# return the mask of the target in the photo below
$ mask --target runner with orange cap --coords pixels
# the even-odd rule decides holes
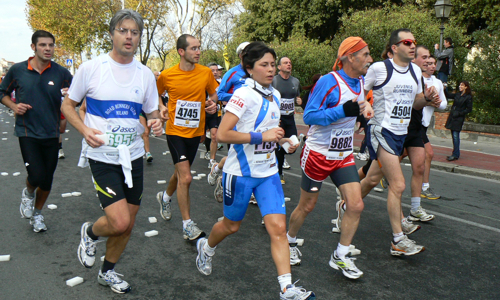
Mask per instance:
[[[361,196],[361,190],[353,154],[353,135],[357,116],[363,113],[368,119],[373,113],[371,106],[364,101],[363,78],[372,60],[368,46],[361,37],[349,37],[343,41],[338,50],[338,57],[333,67],[334,71],[321,77],[311,92],[308,104],[304,112],[304,122],[310,126],[307,140],[301,154],[302,179],[301,184],[301,196],[298,205],[293,212],[290,218],[288,237],[290,248],[290,261],[293,266],[301,263],[301,252],[297,249],[296,236],[306,217],[315,207],[323,181],[329,176],[344,196],[346,205],[343,217],[341,235],[337,248],[332,254],[329,264],[334,269],[341,270],[346,277],[356,279],[362,276],[363,272],[356,267],[352,258],[348,256],[350,245],[359,224],[360,216],[364,206]]]

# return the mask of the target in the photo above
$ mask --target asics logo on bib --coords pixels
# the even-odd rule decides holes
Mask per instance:
[[[345,135],[352,135],[354,131],[353,129],[348,129],[350,130],[339,130],[336,132],[336,136]]]
[[[198,107],[198,103],[196,102],[192,103],[188,102],[183,102],[181,105],[181,107],[192,108],[196,108]]]
[[[115,127],[111,130],[114,133],[118,132],[121,133],[134,133],[136,130],[136,128],[132,127],[122,127],[119,125]]]
[[[397,105],[407,105],[412,104],[412,100],[405,100],[401,99],[397,101]]]

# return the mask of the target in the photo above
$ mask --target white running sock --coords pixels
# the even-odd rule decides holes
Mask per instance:
[[[185,229],[187,224],[192,221],[190,220],[192,219],[187,219],[189,220],[185,220],[181,221],[183,222],[183,229]]]
[[[284,292],[287,286],[292,284],[292,277],[291,273],[288,273],[281,275],[277,277],[279,282],[281,291]]]
[[[422,186],[422,191],[426,191],[430,186],[429,183],[423,183]]]
[[[171,200],[171,196],[168,195],[166,191],[166,189],[163,194],[163,201],[166,202],[170,202]]]
[[[213,256],[215,254],[215,250],[217,246],[213,247],[213,248],[209,246],[208,241],[208,239],[203,248],[203,250],[208,256]]]
[[[403,232],[399,232],[401,233],[393,233],[393,239],[395,243],[396,241],[396,243],[400,241],[404,238],[405,234],[404,236]]]
[[[420,207],[421,199],[420,197],[411,197],[411,211],[415,211]]]
[[[338,244],[336,251],[338,257],[340,258],[344,258],[349,252],[349,246],[345,246],[339,243]]]
[[[221,170],[219,169],[218,165],[218,163],[214,169],[215,174],[216,173],[220,173]]]
[[[290,243],[294,243],[298,242],[296,241],[297,239],[298,238],[289,236],[288,232],[287,231],[287,236],[289,244]]]

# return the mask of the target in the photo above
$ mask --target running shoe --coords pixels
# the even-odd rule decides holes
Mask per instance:
[[[280,178],[281,184],[284,185],[285,183],[284,175],[282,174],[278,176],[280,176]]]
[[[263,217],[262,216],[261,225],[265,225],[265,222]]]
[[[417,210],[413,211],[414,210],[410,210],[410,214],[407,218],[412,221],[419,221],[424,222],[428,221],[433,220],[435,216],[431,214],[428,214],[420,205]]]
[[[196,264],[198,269],[202,274],[206,275],[210,275],[212,271],[212,262],[211,264],[212,257],[207,254],[204,250],[204,246],[207,242],[208,241],[206,238],[202,238],[197,241],[197,248],[198,254],[196,260]]]
[[[100,269],[99,272],[97,279],[99,284],[106,286],[109,286],[113,292],[121,294],[127,293],[131,291],[131,286],[125,281],[118,277],[119,276],[123,277],[123,275],[115,272],[114,270],[108,270],[104,275]]]
[[[257,205],[257,202],[255,197],[253,193],[252,193],[251,197],[249,201],[250,204]]]
[[[58,158],[60,159],[64,159],[65,157],[63,149],[61,149],[63,148],[59,149],[58,154]]]
[[[160,205],[160,214],[164,220],[168,220],[167,221],[171,219],[171,201],[167,201],[169,202],[163,200],[163,196],[164,192],[158,192],[156,198]]]
[[[217,183],[217,180],[221,173],[221,172],[220,168],[216,173],[215,168],[217,165],[218,164],[214,164],[211,166],[211,170],[208,176],[207,175],[207,180],[210,185],[213,186]]]
[[[280,300],[309,300],[316,299],[315,296],[314,292],[305,290],[304,288],[297,286],[294,285],[296,284],[290,284],[286,286],[285,291],[280,293]]]
[[[34,204],[35,197],[31,198],[27,195],[27,188],[24,188],[22,192],[21,199],[20,209],[20,213],[22,218],[30,218],[33,216]]]
[[[436,194],[432,191],[430,187],[426,189],[428,190],[422,190],[421,192],[421,196],[422,198],[426,198],[430,200],[435,200],[441,198],[441,196],[437,194]]]
[[[357,159],[361,161],[367,161],[369,157],[366,153],[359,152],[356,156]]]
[[[150,152],[146,152],[146,160],[149,164],[150,163],[153,161],[153,157]]]
[[[197,224],[192,221],[190,221],[183,230],[184,234],[183,236],[185,240],[194,240],[200,237],[205,235],[205,233],[196,226]]]
[[[333,268],[337,270],[342,270],[344,276],[351,279],[356,279],[360,278],[363,274],[363,272],[357,268],[354,262],[355,258],[352,258],[348,256],[346,256],[343,258],[338,257],[336,251],[334,251],[329,262],[329,265]]]
[[[408,235],[413,233],[421,228],[421,226],[414,224],[413,224],[411,220],[407,217],[408,218],[404,218],[401,223],[402,227],[402,230],[405,235]]]
[[[283,169],[290,169],[291,168],[286,159],[285,159],[283,163]]]
[[[87,233],[87,228],[93,223],[89,222],[85,222],[81,228],[81,237],[80,244],[78,248],[78,258],[81,264],[86,268],[90,268],[94,265],[95,261],[96,246],[98,242],[89,237]]]
[[[223,191],[222,182],[222,178],[220,175],[217,180],[216,187],[214,191],[214,196],[217,202],[222,203],[223,201]]]
[[[210,151],[207,151],[205,154],[204,158],[206,159],[204,160],[210,160]]]
[[[301,264],[301,260],[300,256],[302,256],[301,252],[300,251],[297,246],[297,243],[289,243],[290,253],[290,265],[294,266],[295,265],[299,265]]]
[[[303,148],[305,144],[306,138],[307,137],[303,134],[300,134],[299,137],[300,147]]]
[[[414,255],[421,252],[425,250],[425,247],[418,245],[413,241],[411,240],[405,235],[403,239],[396,243],[393,241],[391,241],[391,247],[390,251],[391,255],[396,256],[403,256],[401,255],[409,256]]]
[[[214,158],[214,160],[210,159],[210,161],[208,165],[208,168],[211,169],[212,169],[213,166],[218,164],[215,160]]]
[[[43,215],[39,214],[34,214],[30,219],[30,225],[34,226],[33,227],[33,231],[37,233],[42,231],[46,231],[47,229],[46,225],[44,223],[44,219]]]
[[[385,175],[380,181],[380,186],[381,184],[382,188],[387,189],[389,185],[389,184],[386,178],[385,179]]]
[[[223,144],[219,143],[218,144],[218,148],[216,149],[221,150],[223,148]]]
[[[341,230],[341,225],[343,216],[345,212],[344,205],[342,205],[346,202],[343,200],[338,200],[336,203],[336,210],[338,215],[337,217],[335,226],[337,227],[339,233]]]

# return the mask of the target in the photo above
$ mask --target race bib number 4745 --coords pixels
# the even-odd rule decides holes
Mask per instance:
[[[177,100],[175,114],[174,125],[184,127],[194,128],[198,128],[199,126],[201,111],[201,102],[196,102],[180,100]]]

